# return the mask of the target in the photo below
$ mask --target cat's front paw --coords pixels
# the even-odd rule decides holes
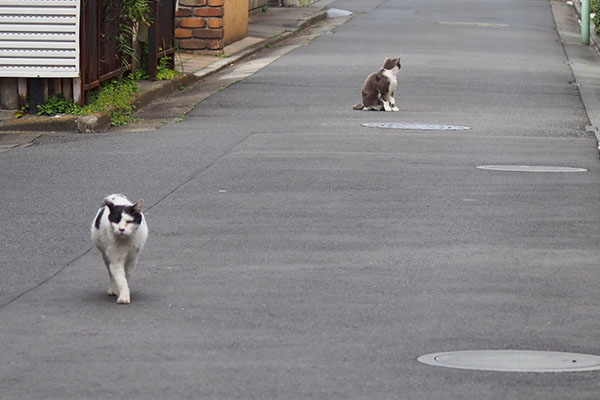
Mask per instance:
[[[398,107],[394,106],[393,108],[392,106],[392,111],[396,112],[399,111],[400,111]]]
[[[109,288],[107,291],[107,295],[110,296],[118,296],[118,294],[119,294],[117,290],[112,288]]]
[[[130,295],[122,295],[118,297],[117,302],[119,304],[131,304]]]

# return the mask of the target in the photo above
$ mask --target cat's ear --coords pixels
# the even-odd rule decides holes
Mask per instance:
[[[107,199],[104,200],[104,205],[108,207],[111,210],[115,209],[114,208],[114,204]]]
[[[137,201],[134,206],[134,210],[138,212],[139,213],[143,212],[142,211],[144,201],[145,200],[141,199]]]

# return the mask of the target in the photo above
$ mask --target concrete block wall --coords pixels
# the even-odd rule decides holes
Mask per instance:
[[[0,109],[4,109],[15,110],[19,108],[18,93],[17,78],[0,78]]]
[[[176,13],[176,23],[175,36],[177,40],[179,49],[191,52],[198,53],[222,54],[224,46],[224,30],[223,26],[224,8],[224,0],[179,0],[179,7]]]

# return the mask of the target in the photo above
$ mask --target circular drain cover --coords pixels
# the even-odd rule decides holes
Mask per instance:
[[[569,172],[586,172],[589,170],[582,168],[565,167],[557,166],[541,166],[519,165],[483,165],[475,167],[478,169],[491,170],[497,171],[512,172],[560,172],[564,173]]]
[[[367,127],[380,128],[393,129],[416,130],[441,130],[445,131],[456,130],[468,130],[472,128],[465,126],[449,125],[431,124],[409,123],[385,122],[376,122],[374,123],[364,123],[360,125]]]
[[[439,353],[425,355],[418,358],[418,362],[434,366],[462,369],[507,372],[572,372],[600,370],[600,356],[561,352],[506,350],[479,350],[475,351],[466,351]]]

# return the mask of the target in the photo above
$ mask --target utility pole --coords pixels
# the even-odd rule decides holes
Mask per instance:
[[[589,45],[590,41],[590,0],[581,0],[582,7],[581,10],[581,27],[582,43],[585,45]]]

